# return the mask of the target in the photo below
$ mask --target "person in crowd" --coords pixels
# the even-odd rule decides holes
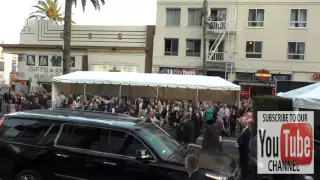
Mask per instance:
[[[230,136],[235,137],[236,130],[236,126],[237,122],[236,123],[237,115],[236,117],[237,111],[235,104],[231,109],[230,112]]]
[[[195,134],[194,129],[195,129],[193,121],[191,119],[191,113],[187,113],[185,117],[185,119],[184,117],[181,123],[181,130],[182,134],[181,137],[181,141],[187,143],[195,143]]]
[[[41,109],[45,108],[39,104],[39,100],[36,96],[33,100],[33,102],[28,106],[28,110]]]
[[[200,162],[198,157],[192,154],[189,154],[185,159],[185,167],[187,171],[189,176],[188,177],[189,180],[204,180],[206,179],[205,176],[200,173],[199,174]]]
[[[248,122],[246,121],[242,121],[243,130],[237,141],[237,145],[238,147],[240,159],[241,173],[241,178],[245,180],[248,175],[248,167],[250,148],[249,146],[251,137],[251,132],[248,126]]]
[[[213,110],[214,108],[213,118],[214,124],[215,122],[216,121],[218,117],[218,113],[220,109],[217,103],[214,103]]]
[[[156,119],[155,114],[155,112],[154,111],[150,111],[150,113],[149,113],[147,118],[146,121],[147,122],[151,122],[158,123],[160,122]]]
[[[209,103],[209,107],[207,108],[206,108],[205,112],[205,116],[206,122],[208,125],[212,125],[213,123],[213,118],[214,110],[211,103],[210,105]]]
[[[194,125],[194,129],[195,141],[200,135],[201,128],[202,126],[202,122],[201,124],[202,119],[199,118],[198,108],[197,110],[197,108],[193,110],[191,117],[192,120]]]
[[[202,146],[202,150],[205,152],[209,153],[222,152],[222,144],[223,136],[227,136],[227,135],[224,128],[223,122],[221,119],[217,119],[216,123],[212,125],[208,125],[204,130],[203,137]]]
[[[230,111],[227,107],[227,104],[223,104],[223,107],[219,110],[218,117],[223,120],[225,128],[227,128],[228,130],[229,126],[229,121]]]
[[[257,144],[257,130],[255,122],[250,122],[249,125],[252,135],[252,137],[250,141],[250,153],[251,157],[254,157],[252,158],[257,159],[257,147],[258,149]]]
[[[144,104],[143,99],[139,99],[138,102],[138,109],[139,113],[138,117],[143,117],[145,114]]]
[[[124,113],[125,111],[125,104],[123,100],[121,99],[119,99],[119,107],[118,112],[120,113]]]

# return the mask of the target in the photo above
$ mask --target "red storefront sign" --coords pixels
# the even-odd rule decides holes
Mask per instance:
[[[320,80],[320,73],[314,73],[313,78],[313,80]]]
[[[272,77],[270,76],[272,76],[268,70],[263,69],[258,71],[257,72],[255,75],[257,78],[258,76],[259,81],[264,82],[270,80],[268,79]]]

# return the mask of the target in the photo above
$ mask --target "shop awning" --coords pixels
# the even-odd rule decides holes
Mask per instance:
[[[83,71],[79,71],[57,77],[53,77],[52,80],[54,82],[69,83],[102,84],[116,84],[136,86],[147,86],[177,88],[203,89],[218,90],[223,90],[240,91],[240,86],[232,83],[226,80],[219,77],[192,75],[151,74],[143,73],[136,73],[114,72],[105,72]]]

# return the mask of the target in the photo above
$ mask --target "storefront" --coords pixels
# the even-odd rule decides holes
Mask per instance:
[[[19,83],[23,85],[31,86],[31,90],[38,89],[42,87],[50,92],[51,88],[52,77],[61,76],[63,71],[62,66],[63,61],[62,60],[62,54],[56,54],[58,55],[47,53],[43,53],[43,51],[41,55],[36,53],[32,54],[20,54],[18,60],[18,68],[19,72],[10,72],[10,80],[14,79],[15,83]],[[73,72],[82,70],[82,56],[73,56],[73,54],[70,58],[70,71]]]
[[[260,70],[255,73],[249,73],[237,72],[236,75],[236,80],[233,82],[241,86],[242,94],[245,96],[249,97],[263,95],[274,95],[275,93],[276,81],[283,80],[291,80],[291,75],[285,74],[273,74],[268,71],[268,70],[264,69]]]
[[[186,75],[196,75],[197,73],[197,68],[188,68],[172,67],[153,67],[153,73],[167,74],[171,74]],[[157,71],[159,72],[156,72]]]

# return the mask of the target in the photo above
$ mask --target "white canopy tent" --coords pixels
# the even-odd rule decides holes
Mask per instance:
[[[235,102],[239,100],[240,86],[234,84],[219,77],[187,75],[156,74],[136,73],[114,72],[79,71],[57,77],[52,77],[52,97],[54,102],[59,92],[83,94],[87,93],[100,94],[112,94],[112,96],[130,95],[136,97],[160,97],[168,99],[181,99],[190,100],[190,95],[192,99],[196,98],[196,100],[204,100],[213,96],[219,99],[224,102],[223,96],[229,101]],[[231,98],[226,96],[232,96]]]
[[[315,83],[304,87],[293,90],[283,93],[279,93],[276,95],[282,97],[286,98],[289,98],[293,100],[293,104],[294,108],[316,109],[319,109],[320,111],[320,81],[319,83]]]

